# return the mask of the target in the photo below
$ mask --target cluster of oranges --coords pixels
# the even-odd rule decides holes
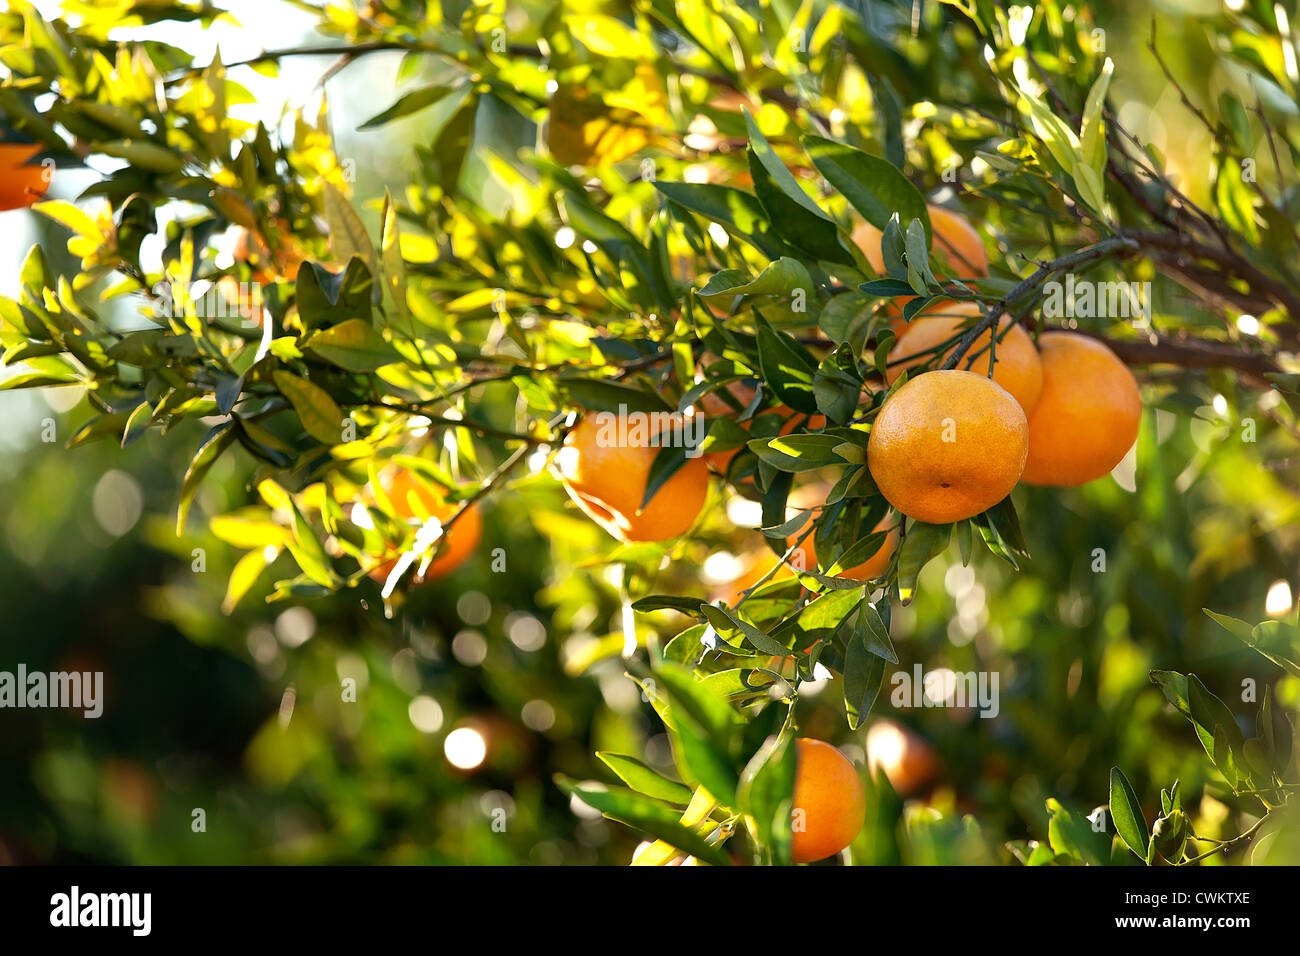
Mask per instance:
[[[1095,338],[1064,331],[1044,332],[1036,343],[1021,325],[1006,316],[972,340],[952,369],[922,370],[890,395],[878,410],[868,438],[867,464],[875,484],[897,513],[925,523],[951,523],[978,515],[1002,501],[1018,483],[1072,487],[1105,476],[1120,462],[1137,437],[1142,404],[1135,378],[1113,352]],[[651,439],[641,447],[607,447],[598,440],[599,428],[585,417],[568,433],[559,463],[564,484],[577,504],[610,532],[627,541],[673,540],[687,531],[707,502],[709,465],[725,473],[736,451],[688,459],[643,507],[643,497],[658,450]],[[795,786],[792,861],[809,862],[835,854],[850,844],[862,826],[865,805],[861,781],[851,763],[829,743],[800,738]],[[895,302],[887,308],[896,342],[887,360],[889,386],[921,367],[942,366],[953,354],[958,338],[985,314],[978,302],[938,301],[908,322]],[[940,207],[930,207],[936,253],[962,278],[988,276],[988,260],[978,233],[966,220]],[[730,398],[708,393],[698,404],[705,415],[734,417],[754,399],[754,389],[736,381],[727,385]],[[888,517],[874,529],[889,531],[878,553],[843,576],[866,581],[885,572],[898,540]],[[791,550],[783,576],[817,565],[817,558],[806,526],[787,539]],[[877,231],[865,225],[853,234],[877,272],[883,272]],[[737,602],[764,572],[754,562],[723,596]],[[783,405],[773,411],[786,417],[783,435],[798,425],[799,417]],[[811,415],[805,423],[813,431],[825,426],[825,418]]]

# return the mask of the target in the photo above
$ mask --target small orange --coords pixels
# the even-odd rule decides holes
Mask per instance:
[[[851,844],[861,830],[865,819],[866,803],[864,789],[856,768],[838,749],[823,741],[807,738],[797,738],[796,767],[793,795],[791,860],[796,863],[814,862],[838,853]]]
[[[480,542],[482,531],[482,518],[477,505],[472,505],[455,523],[439,544],[435,557],[422,575],[417,574],[412,577],[413,583],[418,584],[446,576],[462,566],[471,556]],[[395,514],[402,519],[422,518],[427,514],[442,521],[450,519],[461,507],[460,503],[448,502],[438,491],[419,482],[406,470],[401,470],[394,475],[387,489]],[[370,572],[370,577],[382,585],[398,560],[394,559]]]
[[[1006,497],[1022,475],[1027,451],[1027,418],[1019,403],[1001,386],[985,376],[961,369],[930,371],[908,381],[884,403],[875,420],[868,441],[868,467],[880,491],[896,510],[919,521],[938,524],[958,521],[983,512]]]
[[[868,767],[882,770],[897,794],[906,796],[919,790],[932,781],[939,769],[939,762],[932,747],[922,738],[907,727],[887,719],[879,719],[873,723],[866,736],[865,746]]]
[[[4,211],[25,208],[42,199],[50,186],[48,167],[40,164],[30,164],[30,160],[42,150],[40,144],[0,142],[0,211]]]
[[[661,541],[680,537],[691,527],[708,497],[709,468],[703,458],[690,458],[660,487],[645,508],[641,507],[651,467],[660,449],[651,441],[659,430],[659,416],[651,416],[649,427],[639,430],[613,413],[586,414],[569,432],[557,460],[566,487],[577,504],[610,533],[626,541]]]
[[[946,264],[949,272],[958,277],[970,278],[988,276],[989,262],[978,232],[963,216],[933,204],[928,204],[932,238],[931,250],[939,253],[942,264]],[[880,247],[882,232],[864,221],[853,230],[852,239],[861,249],[875,272],[882,277],[886,274]],[[889,325],[898,339],[904,338],[915,324],[915,317],[910,324],[902,318],[902,309],[912,298],[892,298],[884,307],[885,315],[890,316]],[[925,313],[945,310],[946,303],[936,303],[924,309]]]
[[[1028,421],[1029,449],[1022,480],[1031,485],[1076,486],[1108,474],[1119,463],[1137,439],[1141,414],[1141,396],[1133,374],[1103,342],[1071,332],[1046,332],[1038,339],[1043,369],[1043,386],[1040,398]]]
[[[987,373],[990,359],[994,360],[993,380],[1008,390],[1028,414],[1033,410],[1042,388],[1042,362],[1030,336],[1019,323],[1012,324],[1010,317],[1003,316],[999,323],[999,335],[995,349],[989,349],[993,337],[986,331],[972,343],[956,366],[983,374]],[[968,300],[947,302],[939,315],[924,314],[912,320],[905,339],[898,342],[889,354],[888,382],[892,385],[905,370],[932,363],[938,366],[951,354],[955,345],[939,357],[931,350],[961,332],[984,313],[981,304]]]

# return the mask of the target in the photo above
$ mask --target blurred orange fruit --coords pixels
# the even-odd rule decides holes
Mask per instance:
[[[1137,382],[1129,369],[1105,344],[1090,337],[1068,332],[1046,332],[1039,337],[1043,374],[1041,398],[1028,419],[1028,456],[1021,480],[1032,485],[1077,486],[1107,474],[1120,462],[1136,440],[1141,416],[1141,399]]]
[[[903,796],[917,792],[934,778],[939,768],[938,760],[933,749],[923,738],[905,726],[887,719],[879,719],[873,723],[866,736],[865,744],[868,767],[882,771],[896,792]]]
[[[853,842],[863,826],[866,806],[864,789],[855,767],[838,749],[823,741],[807,738],[797,738],[796,769],[793,793],[791,860],[796,863],[810,863],[838,853]]]
[[[626,541],[663,541],[679,537],[691,527],[708,497],[709,469],[703,458],[690,458],[662,485],[643,509],[642,503],[652,465],[660,449],[650,441],[658,433],[654,424],[647,428],[644,442],[617,444],[617,435],[630,439],[638,432],[612,413],[586,414],[569,432],[557,460],[567,490],[581,508],[612,534]]]
[[[41,151],[40,144],[20,143],[0,143],[0,212],[28,207],[44,198],[50,184],[47,180],[47,167],[39,164],[29,165],[29,161]]]
[[[1006,497],[1019,479],[1024,468],[1027,449],[1027,418],[1019,403],[1004,388],[981,374],[956,369],[926,372],[907,382],[882,405],[871,430],[868,443],[868,467],[880,491],[896,510],[919,521],[938,524],[957,521],[981,513]]]
[[[455,523],[440,542],[435,557],[422,575],[417,572],[412,578],[413,583],[418,584],[446,576],[465,564],[480,543],[482,532],[482,517],[477,505],[472,505]],[[461,503],[447,501],[438,490],[418,481],[408,470],[399,470],[393,477],[386,490],[396,515],[404,519],[422,519],[426,515],[445,522],[460,510]],[[370,571],[370,577],[382,585],[397,562],[396,558]]]
[[[973,342],[959,361],[957,367],[985,375],[990,359],[994,359],[993,380],[1010,392],[1028,415],[1037,403],[1043,384],[1042,362],[1031,338],[1022,326],[1004,315],[999,322],[999,335],[995,349],[990,349],[992,335],[986,331]],[[938,357],[934,351],[941,344],[959,333],[984,314],[980,303],[965,300],[945,302],[941,315],[924,314],[913,319],[905,338],[897,343],[889,354],[887,379],[891,386],[905,370],[932,363],[938,366],[955,350],[955,344]]]

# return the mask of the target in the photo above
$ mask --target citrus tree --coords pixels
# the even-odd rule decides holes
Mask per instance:
[[[1239,833],[1195,834],[1175,774],[1139,794],[1120,766],[1086,786],[1110,811],[1086,819],[1047,794],[1044,838],[994,845],[975,822],[906,815],[895,774],[860,773],[842,753],[799,728],[801,691],[834,677],[843,728],[863,730],[909,634],[898,624],[940,554],[983,569],[985,550],[1017,573],[1033,564],[1021,516],[1071,508],[1085,486],[1138,470],[1154,507],[1178,511],[1190,479],[1164,473],[1168,426],[1223,402],[1212,440],[1273,461],[1295,452],[1300,329],[1293,161],[1299,116],[1288,29],[1270,5],[1249,4],[1195,24],[1211,42],[1216,99],[1197,106],[1167,63],[1153,25],[1146,51],[1201,129],[1214,175],[1194,189],[1122,119],[1108,92],[1128,61],[1107,55],[1106,9],[1080,5],[1006,8],[984,0],[903,8],[884,3],[635,0],[600,4],[375,2],[313,5],[325,42],[204,64],[167,42],[114,39],[115,28],[222,17],[210,3],[66,3],[58,20],[19,0],[0,16],[2,206],[32,208],[65,227],[76,268],[61,272],[38,244],[21,265],[19,296],[0,300],[7,389],[84,386],[93,412],[68,443],[133,442],[155,428],[194,446],[178,488],[177,533],[184,533],[208,472],[232,456],[248,474],[246,501],[234,512],[202,516],[239,557],[225,591],[227,613],[269,581],[271,603],[377,587],[386,615],[400,615],[411,590],[472,562],[509,576],[517,555],[483,544],[482,509],[501,496],[527,495],[536,528],[559,539],[580,520],[600,533],[575,539],[565,560],[598,580],[620,623],[587,654],[621,658],[671,739],[674,774],[640,754],[599,753],[618,785],[559,778],[558,787],[648,838],[635,862],[771,863],[881,860],[901,819],[916,845],[959,844],[979,858],[1043,863],[1196,863],[1282,829],[1296,792],[1291,717],[1300,670],[1300,628],[1291,609],[1256,624],[1209,609],[1212,620],[1272,662],[1259,701],[1234,709],[1206,686],[1234,687],[1236,676],[1156,669],[1149,675],[1194,733]],[[333,77],[375,54],[398,54],[401,89],[362,129],[421,119],[409,179],[361,192],[366,172],[337,150],[326,106],[270,126],[238,119],[242,69],[272,74],[287,58],[330,55]],[[1254,529],[1283,555],[1295,542],[1295,497]],[[742,566],[711,591],[699,585],[709,554],[742,540]],[[78,196],[55,200],[60,168],[86,163],[103,175]],[[1137,544],[1070,542],[1075,562],[1105,573],[1107,555]],[[1288,841],[1257,839],[1258,851],[1296,859]],[[1255,479],[1268,495],[1282,495],[1276,468]],[[1069,560],[1040,573],[1075,577]]]

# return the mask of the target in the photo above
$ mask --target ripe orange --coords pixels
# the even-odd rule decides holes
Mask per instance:
[[[1043,381],[1042,362],[1031,338],[1021,325],[1004,315],[999,322],[999,335],[995,349],[990,350],[991,334],[987,331],[974,341],[958,362],[958,367],[986,375],[991,356],[994,360],[993,380],[1010,392],[1029,416],[1038,400]],[[980,303],[964,300],[948,302],[938,308],[943,314],[917,316],[910,324],[905,341],[900,340],[889,353],[888,383],[893,384],[906,369],[929,364],[941,365],[956,346],[939,356],[931,350],[961,332],[984,313]]]
[[[863,826],[866,806],[864,789],[855,767],[838,749],[823,741],[807,738],[797,738],[796,769],[793,795],[791,860],[796,863],[810,863],[838,853],[853,842]]]
[[[932,252],[939,254],[955,276],[965,278],[987,276],[989,272],[988,258],[979,234],[966,218],[943,207],[928,203],[927,207],[930,217],[932,230]],[[876,273],[883,276],[885,270],[880,248],[882,232],[869,223],[861,222],[854,228],[851,238],[861,249]]]
[[[636,433],[613,413],[586,414],[569,432],[557,460],[566,488],[577,504],[610,533],[626,541],[663,541],[681,536],[691,527],[707,499],[709,474],[704,458],[690,458],[655,494],[643,510],[641,506],[651,467],[660,448],[650,442],[658,430],[652,423],[642,443],[618,445],[618,435],[633,439]]]
[[[482,519],[478,507],[474,504],[455,523],[439,544],[439,549],[423,575],[415,574],[412,578],[413,583],[418,584],[446,576],[462,566],[477,548],[482,535]],[[395,474],[386,490],[397,516],[404,519],[423,519],[426,515],[444,521],[452,517],[461,507],[460,503],[448,502],[439,492],[417,481],[409,471],[401,470]],[[370,572],[370,577],[382,585],[397,562],[396,558]]]
[[[33,165],[27,164],[41,149],[40,144],[22,143],[0,143],[0,211],[25,208],[42,199],[49,187],[46,167],[39,164]]]
[[[882,770],[896,792],[903,796],[916,792],[931,781],[939,769],[938,760],[933,750],[925,740],[908,728],[891,720],[881,719],[873,723],[867,734],[865,743],[868,767]]]
[[[926,372],[907,382],[882,405],[871,430],[868,445],[868,467],[880,491],[897,511],[926,523],[949,523],[976,515],[998,503],[1012,490],[1024,469],[1027,447],[1027,418],[1019,403],[1001,386],[984,376],[968,371],[955,369]]]
[[[1028,421],[1029,449],[1022,480],[1033,485],[1075,486],[1106,475],[1122,460],[1137,438],[1141,413],[1141,397],[1134,375],[1106,345],[1090,337],[1068,332],[1049,332],[1041,335],[1039,341],[1043,372],[1042,394]]]

